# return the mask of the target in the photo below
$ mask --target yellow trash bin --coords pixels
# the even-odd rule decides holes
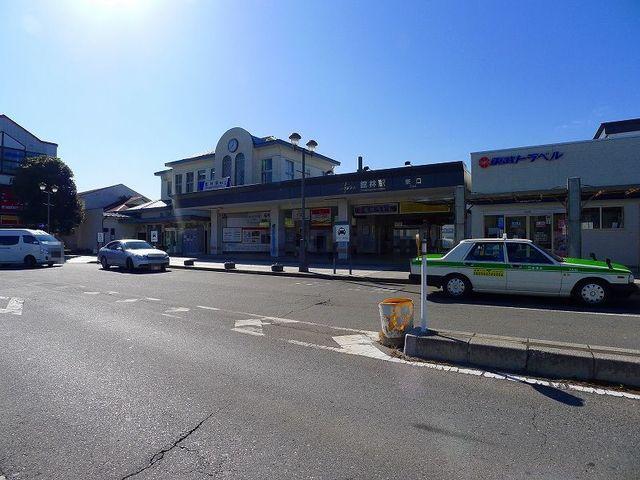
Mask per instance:
[[[407,330],[413,328],[413,319],[414,305],[412,300],[407,298],[397,297],[395,298],[388,298],[379,303],[379,309],[382,333],[388,338],[401,338]]]

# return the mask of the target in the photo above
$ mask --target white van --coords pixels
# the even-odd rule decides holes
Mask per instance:
[[[0,264],[24,264],[25,266],[32,267],[45,264],[51,266],[56,263],[64,263],[64,249],[63,244],[51,235],[41,230],[21,229],[0,229]]]

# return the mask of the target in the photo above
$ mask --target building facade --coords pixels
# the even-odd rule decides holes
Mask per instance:
[[[164,206],[165,222],[159,209],[153,223],[145,222],[144,213],[134,220],[153,234],[159,244],[172,253],[186,253],[184,235],[189,230],[189,242],[199,245],[188,254],[237,254],[248,253],[278,258],[298,255],[302,233],[301,191],[302,149],[276,137],[255,137],[242,128],[233,128],[223,134],[217,143],[215,151],[166,163],[166,169],[155,173],[161,180],[161,201]],[[337,223],[350,225],[350,252],[355,256],[379,259],[385,256],[400,262],[416,253],[415,236],[418,232],[429,238],[432,250],[448,249],[457,238],[465,238],[465,197],[471,178],[462,162],[402,167],[374,171],[359,167],[357,172],[336,175],[333,170],[340,162],[321,154],[304,149],[305,159],[308,232],[307,249],[310,254],[328,258],[336,250],[341,258],[347,257],[346,244],[335,245],[334,227]],[[182,219],[182,226],[169,226]]]
[[[43,141],[2,113],[0,117],[0,227],[21,226],[20,211],[21,207],[13,195],[12,184],[17,168],[26,158],[45,155],[53,157],[57,156],[57,149],[58,145],[52,142]]]
[[[603,123],[591,140],[478,152],[471,153],[472,183],[471,203],[472,235],[476,237],[499,237],[505,234],[510,238],[528,238],[560,256],[568,256],[567,182],[569,178],[579,178],[581,185],[581,256],[587,257],[593,253],[599,260],[607,257],[636,268],[640,265],[640,162],[640,120]]]

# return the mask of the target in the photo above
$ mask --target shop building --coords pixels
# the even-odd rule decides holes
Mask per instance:
[[[471,153],[472,191],[469,200],[471,204],[471,233],[473,237],[501,237],[504,233],[510,238],[528,238],[561,256],[568,256],[569,230],[567,212],[568,178],[580,178],[581,213],[580,217],[581,257],[587,257],[593,253],[599,259],[609,258],[632,267],[640,266],[640,155],[640,119],[602,123],[591,140],[495,150]]]
[[[57,144],[39,139],[32,133],[2,113],[0,117],[0,227],[21,226],[20,213],[21,206],[14,197],[11,185],[18,167],[26,158],[45,155],[53,157],[57,156]]]
[[[156,173],[161,179],[162,202],[171,203],[171,209],[177,217],[206,215],[206,230],[201,233],[204,253],[219,254],[251,252],[270,257],[294,256],[298,254],[302,229],[301,188],[302,149],[276,137],[257,137],[240,128],[233,128],[225,133],[218,142],[215,151],[165,164],[168,168]],[[305,150],[307,208],[305,212],[309,227],[308,253],[323,256],[330,255],[334,250],[333,226],[338,222],[350,224],[351,252],[358,257],[370,256],[374,262],[384,256],[401,261],[415,254],[415,234],[420,233],[428,237],[432,251],[450,248],[456,240],[464,238],[466,223],[465,195],[470,185],[470,176],[462,162],[402,167],[373,171],[359,165],[356,173],[334,174],[334,169],[340,162],[321,154]],[[342,247],[338,253],[344,258],[348,252]]]

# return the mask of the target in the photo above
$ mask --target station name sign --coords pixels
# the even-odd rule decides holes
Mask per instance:
[[[539,160],[552,161],[557,160],[563,157],[564,153],[559,151],[554,151],[550,152],[542,152],[523,155],[500,156],[492,157],[484,156],[479,159],[478,164],[483,169],[493,166],[512,164],[517,164],[523,162],[531,163]]]

